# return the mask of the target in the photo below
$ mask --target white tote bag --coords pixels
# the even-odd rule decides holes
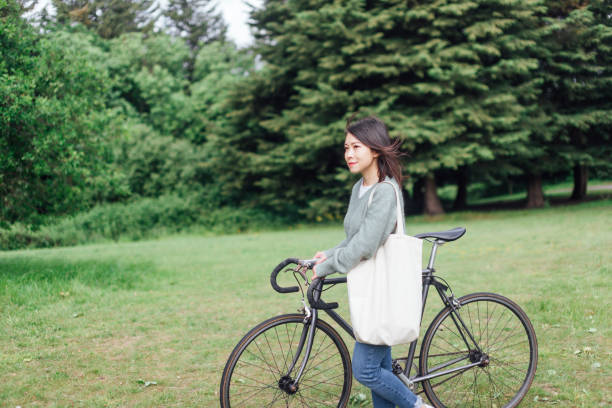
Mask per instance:
[[[396,194],[397,220],[396,229],[378,249],[374,256],[361,262],[347,274],[350,315],[354,334],[359,342],[376,345],[394,345],[408,343],[418,338],[422,311],[422,240],[405,234],[404,229],[404,221],[397,187],[393,183],[385,182],[392,185]],[[369,206],[376,191],[372,191],[368,201]]]

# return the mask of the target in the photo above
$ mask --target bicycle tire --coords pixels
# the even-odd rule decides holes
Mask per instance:
[[[518,305],[501,295],[490,293],[475,293],[458,298],[460,306],[458,312],[481,349],[488,358],[488,363],[423,381],[423,388],[431,403],[438,408],[447,407],[477,406],[515,408],[524,397],[532,383],[537,368],[538,352],[536,334],[528,317]],[[421,348],[419,366],[421,375],[428,375],[438,370],[448,370],[472,362],[480,361],[481,356],[475,348],[468,349],[451,315],[451,308],[447,306],[434,319],[425,334]],[[465,360],[440,368],[439,366],[462,357]]]
[[[304,314],[289,314],[275,317],[261,323],[248,332],[236,346],[229,357],[222,375],[220,390],[220,402],[222,408],[260,407],[306,407],[311,406],[345,407],[349,399],[352,383],[352,374],[350,353],[340,335],[327,323],[321,320],[317,320],[312,349],[309,359],[299,383],[298,391],[293,394],[283,391],[279,383],[290,365],[298,344],[302,330],[309,328],[309,324],[304,324]],[[295,376],[304,355],[304,350],[291,374]]]

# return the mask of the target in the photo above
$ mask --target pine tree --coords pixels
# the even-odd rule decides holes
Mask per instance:
[[[455,0],[417,2],[352,0],[330,3],[325,1],[289,2],[268,1],[253,16],[258,51],[266,67],[239,94],[236,115],[236,131],[228,140],[236,158],[243,158],[248,170],[235,172],[242,196],[254,193],[253,204],[266,203],[275,208],[287,208],[291,202],[312,218],[342,215],[347,186],[351,184],[343,163],[341,149],[345,119],[355,111],[378,114],[389,126],[391,135],[402,139],[405,149],[412,152],[405,169],[417,179],[414,184],[425,187],[423,208],[430,213],[442,211],[435,190],[435,172],[470,167],[481,173],[496,172],[503,174],[520,171],[513,162],[517,156],[541,157],[542,151],[524,152],[539,118],[533,114],[539,86],[530,77],[538,66],[537,53],[539,15],[543,10],[538,0],[518,1],[493,0],[468,2]]]
[[[555,146],[549,154],[556,157],[561,169],[572,169],[574,176],[574,188],[571,199],[583,199],[586,195],[588,168],[610,170],[609,158],[612,152],[610,148],[610,133],[612,129],[612,60],[610,56],[612,49],[612,23],[609,17],[609,8],[603,0],[592,0],[588,5],[583,2],[550,2],[546,41],[547,45],[541,73],[544,81],[544,93],[540,104],[551,116],[549,129]]]
[[[56,9],[56,20],[62,24],[67,24],[73,21],[78,22],[94,30],[103,38],[114,38],[126,32],[148,32],[152,30],[157,18],[155,0],[51,0]]]
[[[191,54],[187,64],[186,70],[188,75],[188,80],[192,83],[195,59],[199,51],[203,45],[216,41],[225,41],[227,29],[227,25],[223,19],[222,15],[216,11],[216,4],[211,0],[170,0],[167,8],[164,13],[168,20],[168,26],[170,34],[179,37],[184,38],[191,50]]]

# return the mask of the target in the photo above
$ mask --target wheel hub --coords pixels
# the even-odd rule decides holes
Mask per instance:
[[[296,393],[298,390],[298,384],[295,384],[293,380],[290,376],[287,375],[280,378],[278,384],[280,389],[287,393],[291,395]]]
[[[469,358],[472,363],[480,362],[479,366],[481,367],[485,367],[489,365],[489,357],[488,355],[477,350],[470,350],[469,354]]]

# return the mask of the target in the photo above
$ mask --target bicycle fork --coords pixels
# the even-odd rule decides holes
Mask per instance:
[[[305,316],[305,322],[295,354],[291,363],[287,370],[286,374],[279,379],[278,387],[288,394],[295,394],[299,389],[299,382],[309,359],[312,348],[318,315],[318,310],[312,308],[310,316]],[[297,373],[295,379],[291,378],[291,374],[295,368],[300,358],[303,350],[305,353]],[[304,351],[304,346],[306,347]]]

